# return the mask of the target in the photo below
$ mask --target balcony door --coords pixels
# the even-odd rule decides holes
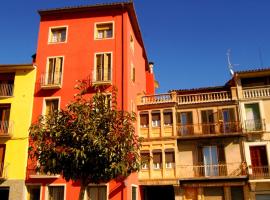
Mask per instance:
[[[61,83],[62,70],[63,58],[61,57],[57,57],[55,58],[49,58],[49,61],[47,73],[47,84],[50,85],[60,85]]]
[[[178,123],[180,124],[180,128],[179,131],[181,135],[192,135],[194,131],[193,126],[192,112],[180,112],[182,113],[178,113]]]
[[[202,128],[203,134],[214,134],[215,132],[214,115],[213,110],[203,110],[202,112],[201,110],[202,122]]]
[[[245,104],[246,121],[245,124],[246,128],[248,131],[252,131],[261,130],[262,128],[261,118],[260,115],[259,105],[258,103],[254,103],[252,104]]]
[[[218,150],[217,146],[204,146],[202,150],[203,155],[204,171],[204,175],[207,176],[217,176],[218,174]]]
[[[235,118],[234,109],[232,108],[228,108],[226,109],[222,109],[221,112],[221,119],[222,123],[220,123],[221,133],[225,133],[236,132],[237,130],[237,124],[235,122]]]
[[[5,155],[5,149],[6,145],[4,144],[0,144],[0,177],[3,177],[4,161]]]
[[[267,157],[266,146],[251,146],[250,149],[250,153],[252,169],[252,175],[255,176],[269,176],[268,162]]]

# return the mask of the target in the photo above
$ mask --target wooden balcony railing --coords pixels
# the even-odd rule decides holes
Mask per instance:
[[[221,92],[203,93],[195,94],[179,95],[177,96],[177,100],[178,104],[190,104],[199,103],[216,102],[225,101],[229,101],[233,98],[231,98],[231,93],[227,91],[221,91]]]
[[[7,121],[0,121],[0,137],[11,137],[13,133],[13,126],[14,128],[13,124],[14,125],[13,121],[9,121],[11,120]]]
[[[251,179],[270,179],[270,166],[249,166],[249,175]]]
[[[14,84],[2,83],[0,83],[0,97],[8,97],[13,96],[13,92]]]
[[[270,87],[266,87],[264,88],[257,88],[243,89],[243,98],[246,99],[260,98],[265,97],[270,97]]]
[[[141,102],[139,103],[144,104],[152,104],[165,103],[174,102],[173,95],[171,94],[160,94],[156,95],[152,95],[142,96],[141,98]]]
[[[45,73],[41,75],[41,87],[44,88],[57,88],[61,86],[62,72],[56,72],[52,73]]]
[[[240,122],[216,122],[218,123],[204,124],[197,124],[183,125],[179,125],[177,126],[177,130],[178,136],[183,136],[181,137],[189,136],[193,136],[212,135],[217,135],[224,134],[237,133],[241,132],[241,126]]]
[[[265,129],[265,119],[254,119],[252,120],[245,120],[245,131],[248,132],[264,131]]]

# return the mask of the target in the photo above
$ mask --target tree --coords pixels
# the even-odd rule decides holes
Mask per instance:
[[[36,171],[47,174],[60,174],[67,180],[80,181],[81,185],[79,199],[83,199],[86,187],[90,183],[95,183],[106,182],[112,179],[120,177],[126,177],[131,173],[139,170],[140,165],[139,158],[140,139],[136,136],[134,126],[135,118],[135,114],[124,111],[117,110],[116,92],[113,92],[111,103],[109,103],[107,97],[98,91],[91,99],[86,93],[86,82],[80,81],[76,88],[80,91],[75,97],[73,101],[66,106],[66,108],[55,112],[48,116],[40,116],[38,121],[30,126],[30,139],[29,156],[33,159],[37,161]]]

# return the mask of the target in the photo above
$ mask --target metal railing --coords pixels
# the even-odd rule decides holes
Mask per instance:
[[[13,96],[13,92],[14,84],[2,83],[0,83],[0,96]]]
[[[259,179],[270,178],[270,166],[249,166],[249,174],[250,178],[255,179]]]
[[[254,119],[252,120],[245,120],[245,131],[248,132],[264,131],[265,129],[265,119]]]
[[[247,99],[258,98],[266,97],[270,97],[270,89],[269,87],[265,87],[263,88],[257,88],[247,89],[243,89],[243,98]]]
[[[218,123],[203,124],[199,124],[181,125],[177,125],[177,130],[178,136],[196,136],[214,134],[212,135],[219,134],[224,134],[237,133],[241,132],[241,126],[240,122],[216,122]]]
[[[0,121],[0,137],[3,136],[11,136],[13,133],[13,128],[14,124],[12,120],[11,122],[10,120],[8,121]]]
[[[41,75],[41,86],[57,86],[61,85],[62,73],[63,72],[56,72],[52,73],[45,73]]]

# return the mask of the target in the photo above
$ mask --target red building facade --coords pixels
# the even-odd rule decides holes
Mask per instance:
[[[136,15],[133,3],[129,2],[127,3],[118,3],[45,10],[38,11],[41,17],[35,64],[37,68],[37,72],[32,121],[36,121],[39,115],[43,114],[47,114],[56,109],[63,107],[72,100],[76,91],[74,87],[78,80],[88,80],[91,85],[101,86],[102,92],[110,95],[113,85],[118,89],[118,97],[117,97],[119,109],[130,111],[136,111],[136,96],[139,94],[154,94],[154,78],[152,65],[149,66],[148,61]],[[33,197],[40,196],[40,199],[53,199],[55,195],[64,196],[64,200],[70,200],[77,199],[79,194],[79,183],[67,182],[60,176],[55,176],[43,175],[35,173],[33,169],[34,163],[28,161],[26,183],[28,190],[28,198]],[[138,200],[140,196],[137,174],[135,173],[122,182],[113,181],[99,185],[90,185],[87,191],[90,191],[91,199],[132,199],[132,194],[137,196]]]

